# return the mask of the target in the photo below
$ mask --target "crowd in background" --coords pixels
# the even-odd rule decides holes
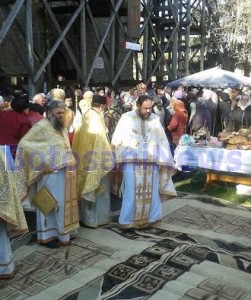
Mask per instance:
[[[98,95],[105,96],[107,101],[104,116],[108,136],[111,139],[117,123],[123,113],[136,109],[136,102],[139,95],[148,95],[153,97],[153,103],[152,112],[159,116],[162,125],[171,144],[177,145],[181,136],[186,133],[193,135],[203,131],[212,136],[216,136],[223,131],[237,131],[241,128],[249,128],[251,125],[251,99],[250,101],[251,87],[247,86],[240,88],[213,89],[203,88],[187,87],[180,85],[174,89],[167,85],[151,85],[150,87],[143,83],[141,83],[130,89],[121,89],[117,90],[106,87],[97,87],[91,89],[87,87],[81,89],[77,86],[73,87],[66,87],[64,89],[53,89],[47,94],[41,93],[34,95],[33,99],[28,99],[27,95],[23,94],[16,94],[10,91],[3,92],[0,98],[0,111],[6,113],[1,113],[0,118],[0,128],[6,128],[0,131],[0,144],[17,144],[23,135],[37,122],[45,116],[45,108],[50,99],[59,99],[64,102],[66,109],[66,126],[72,139],[75,128],[79,126],[82,116],[90,106],[93,95]],[[54,92],[59,94],[54,96]]]

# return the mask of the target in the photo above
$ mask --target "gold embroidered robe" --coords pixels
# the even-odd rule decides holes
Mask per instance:
[[[0,219],[3,219],[7,224],[7,231],[12,234],[15,233],[22,233],[28,231],[28,229],[26,221],[20,199],[19,199],[15,181],[13,171],[6,169],[6,157],[4,152],[0,150]]]
[[[65,232],[73,229],[79,227],[78,218],[78,207],[76,193],[76,160],[71,149],[67,129],[63,130],[62,134],[58,131],[54,129],[52,125],[47,118],[45,118],[33,126],[29,131],[21,140],[18,145],[15,162],[15,175],[20,199],[23,200],[27,197],[29,188],[33,184],[45,175],[62,169],[66,169],[66,182],[67,180],[65,195],[65,221],[64,219]]]
[[[77,170],[77,179],[78,195],[90,201],[95,201],[95,197],[88,197],[93,193],[97,195],[103,190],[101,179],[112,169],[114,161],[113,160],[113,156],[110,145],[107,138],[105,125],[103,117],[91,107],[82,118],[82,126],[75,131],[73,142],[73,149],[76,153],[79,160],[79,166]]]

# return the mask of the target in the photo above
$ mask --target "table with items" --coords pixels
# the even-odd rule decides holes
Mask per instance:
[[[205,169],[207,172],[207,178],[204,189],[214,181],[232,182],[237,184],[250,185],[251,187],[251,151],[247,149],[243,150],[238,147],[239,149],[232,147],[232,149],[223,148],[223,143],[218,138],[211,141],[205,141],[197,143],[194,140],[191,136],[185,135],[180,144],[175,150],[174,158],[177,168],[181,171],[183,166]]]

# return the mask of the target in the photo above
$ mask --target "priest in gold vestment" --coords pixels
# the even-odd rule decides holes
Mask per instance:
[[[2,146],[0,148],[0,279],[4,279],[13,277],[15,273],[15,264],[13,260],[12,251],[8,234],[9,235],[19,234],[27,232],[28,230],[22,206],[20,201],[18,197],[17,189],[15,183],[14,176],[8,165],[8,158],[12,160],[11,154],[6,152],[6,147]]]
[[[79,161],[79,165],[77,169],[77,178],[78,196],[80,199],[80,219],[85,226],[96,227],[110,222],[110,191],[108,173],[113,168],[113,157],[110,145],[107,138],[107,134],[103,116],[101,115],[106,105],[106,101],[105,97],[98,95],[93,95],[92,106],[82,117],[82,126],[75,131],[73,142],[73,150],[75,151]]]
[[[76,194],[76,160],[71,149],[67,131],[64,125],[64,119],[65,107],[61,100],[51,100],[47,107],[47,117],[35,124],[32,128],[21,140],[18,146],[15,163],[15,172],[20,198],[25,204],[34,207],[33,202],[34,197],[40,189],[45,188],[57,202],[57,206],[47,215],[43,213],[43,209],[36,209],[37,213],[37,237],[38,243],[52,248],[56,248],[60,245],[65,245],[69,244],[70,238],[70,232],[79,226],[78,211],[78,206]],[[45,203],[41,198],[42,204]]]
[[[172,176],[175,172],[174,163],[167,138],[158,116],[152,113],[153,99],[147,95],[140,95],[136,103],[137,107],[136,111],[131,111],[123,114],[115,130],[112,140],[112,147],[114,147],[116,163],[121,166],[123,174],[122,187],[121,185],[122,197],[122,206],[119,221],[120,226],[125,229],[132,228],[142,228],[147,227],[156,222],[161,220],[162,216],[162,209],[161,200],[166,198],[175,196],[176,192],[172,180]]]
[[[81,112],[82,115],[86,115],[84,114],[91,108],[92,100],[94,95],[92,91],[86,91],[83,96],[83,98],[79,103],[79,105]]]

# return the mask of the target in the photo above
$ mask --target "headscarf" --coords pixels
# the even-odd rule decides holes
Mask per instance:
[[[173,107],[175,112],[177,112],[182,113],[188,120],[188,113],[186,109],[185,108],[184,102],[180,100],[176,100],[174,103]]]
[[[184,95],[182,91],[180,90],[176,90],[173,95],[173,97],[177,98],[178,99],[183,99],[184,97]]]
[[[248,101],[245,105],[241,105],[240,103],[240,99],[239,101],[239,105],[238,105],[243,112],[247,107],[251,105],[251,100]]]

